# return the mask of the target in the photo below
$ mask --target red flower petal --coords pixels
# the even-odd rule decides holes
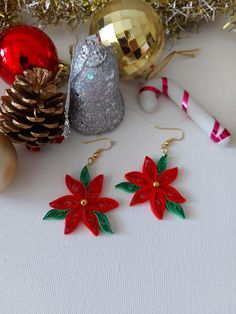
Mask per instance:
[[[152,187],[148,186],[142,188],[136,192],[135,193],[131,201],[130,206],[133,206],[137,204],[141,204],[144,203],[149,200],[151,188]]]
[[[162,190],[165,197],[167,199],[173,202],[180,203],[184,203],[186,201],[184,197],[174,188],[172,186],[166,185],[168,186],[161,186],[160,189]]]
[[[176,167],[174,168],[163,171],[160,175],[158,179],[158,182],[161,184],[167,185],[173,182],[176,178],[178,174],[178,168]]]
[[[143,166],[143,172],[148,179],[150,179],[151,182],[153,182],[157,180],[157,165],[155,163],[150,157],[146,156],[145,159]]]
[[[99,175],[91,181],[90,185],[89,185],[86,197],[89,201],[89,199],[94,199],[98,198],[101,193],[103,185],[104,176],[103,175]]]
[[[92,233],[96,236],[98,236],[99,232],[99,225],[97,219],[97,218],[93,212],[85,208],[84,209],[82,213],[82,219],[84,223]]]
[[[163,218],[164,213],[166,205],[166,202],[161,190],[159,189],[155,189],[151,191],[150,202],[152,211],[156,217],[160,220],[164,219]]]
[[[129,182],[138,186],[144,186],[149,184],[149,183],[146,179],[143,173],[139,172],[130,172],[125,175],[125,177]]]
[[[65,219],[65,225],[64,234],[69,234],[73,232],[77,227],[80,221],[81,215],[81,210],[76,209],[72,209],[67,215]]]
[[[79,205],[79,203],[77,199],[73,196],[72,195],[68,195],[59,198],[55,200],[50,203],[49,202],[50,207],[54,208],[55,209],[62,210],[66,210]]]
[[[75,179],[68,175],[66,177],[66,184],[70,192],[75,195],[82,199],[85,198],[85,188],[81,182]]]
[[[88,207],[91,211],[95,211],[103,213],[105,213],[113,209],[118,207],[119,205],[119,204],[116,200],[109,198],[100,198],[91,202],[87,205]]]

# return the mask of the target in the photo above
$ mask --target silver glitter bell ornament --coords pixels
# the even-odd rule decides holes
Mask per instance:
[[[75,49],[71,69],[70,78],[66,106],[66,110],[71,126],[79,132],[85,135],[96,135],[111,131],[117,127],[123,119],[125,112],[124,100],[119,88],[119,74],[118,65],[114,54],[112,48],[99,44],[97,38],[93,36],[86,39],[77,45]]]

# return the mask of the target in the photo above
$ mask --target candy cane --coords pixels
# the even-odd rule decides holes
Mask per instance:
[[[222,127],[218,121],[207,112],[200,106],[196,102],[189,94],[188,92],[181,87],[175,82],[164,77],[150,80],[143,86],[141,88],[139,92],[139,97],[140,103],[143,109],[148,112],[153,112],[156,108],[158,104],[157,100],[157,96],[160,96],[160,94],[164,94],[185,111],[192,119],[210,138],[213,142],[222,144],[226,144],[229,142],[231,134],[226,128]]]

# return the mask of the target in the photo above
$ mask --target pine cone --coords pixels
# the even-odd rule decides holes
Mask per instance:
[[[0,105],[0,130],[13,142],[26,145],[29,149],[36,150],[45,144],[52,143],[62,136],[64,125],[64,109],[65,95],[57,90],[61,82],[55,75],[55,74],[45,69],[37,68],[33,69],[24,71],[24,75],[17,75],[15,81],[11,88],[6,90],[6,96],[1,97],[2,102]]]

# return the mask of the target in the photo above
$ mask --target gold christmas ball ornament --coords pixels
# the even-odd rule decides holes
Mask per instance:
[[[10,185],[16,174],[17,170],[17,163],[18,165],[17,158],[17,154],[14,146],[13,145],[6,136],[0,133],[0,192],[4,190]]]
[[[111,45],[117,57],[121,77],[125,79],[132,79],[137,77],[144,76],[151,73],[164,48],[164,29],[162,24],[158,15],[150,5],[141,0],[134,0],[130,1],[124,0],[114,0],[104,8],[101,9],[93,18],[90,28],[90,34],[96,34],[100,39],[102,44],[107,45],[105,46]]]

